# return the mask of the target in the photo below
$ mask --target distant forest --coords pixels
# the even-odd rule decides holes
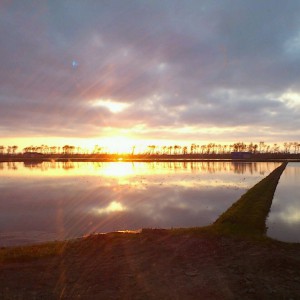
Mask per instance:
[[[254,154],[300,154],[300,142],[287,142],[280,144],[275,143],[273,144],[268,144],[261,140],[259,143],[248,143],[240,142],[229,144],[221,144],[211,143],[204,145],[192,144],[189,146],[179,146],[181,145],[165,146],[149,145],[141,152],[136,152],[136,146],[132,146],[131,150],[126,153],[111,153],[107,147],[102,147],[98,145],[95,145],[93,150],[88,150],[81,147],[77,147],[70,145],[66,145],[62,147],[42,145],[38,146],[29,146],[20,150],[17,145],[9,146],[0,146],[0,155],[26,155],[30,154],[53,155],[107,155],[111,154],[132,155],[172,155],[176,156],[187,155],[225,155],[234,152],[248,152]]]

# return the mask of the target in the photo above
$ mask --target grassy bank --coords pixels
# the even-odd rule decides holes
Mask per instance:
[[[216,220],[212,226],[213,229],[219,232],[243,235],[264,235],[266,231],[266,218],[270,210],[273,198],[279,179],[287,164],[288,163],[284,163],[279,167],[277,168],[266,177],[249,190],[236,202]]]

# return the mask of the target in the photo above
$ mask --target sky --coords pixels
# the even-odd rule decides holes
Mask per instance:
[[[34,144],[62,145],[66,144],[85,145],[158,144],[222,143],[242,141],[247,142],[269,142],[300,141],[300,1],[242,0],[185,0],[114,0],[82,1],[76,0],[26,1],[0,0],[0,145],[18,144],[22,147]]]

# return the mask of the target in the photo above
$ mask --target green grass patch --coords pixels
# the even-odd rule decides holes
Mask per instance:
[[[264,236],[266,232],[266,219],[269,212],[277,185],[281,175],[285,168],[287,163],[283,163],[280,167],[277,168],[266,177],[250,189],[236,202],[215,221],[211,229],[216,232],[234,234],[243,235],[258,236],[256,235]]]

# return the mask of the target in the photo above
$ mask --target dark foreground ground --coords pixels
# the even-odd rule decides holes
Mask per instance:
[[[0,265],[0,299],[300,299],[300,245],[280,243],[264,239],[259,240],[241,239],[236,237],[220,236],[204,233],[177,232],[164,230],[147,230],[139,234],[121,233],[115,233],[103,235],[96,235],[63,244],[56,255],[27,261],[23,257],[3,259]]]

